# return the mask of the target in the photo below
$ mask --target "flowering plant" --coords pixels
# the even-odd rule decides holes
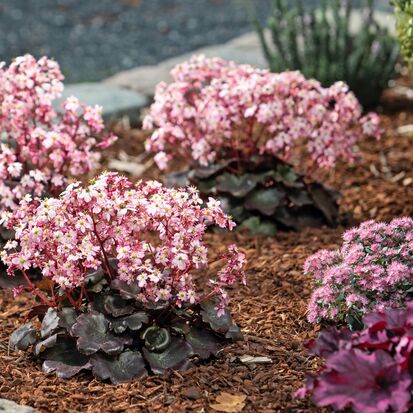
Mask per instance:
[[[382,312],[371,313],[365,316],[363,320],[365,327],[362,331],[353,333],[345,328],[338,330],[334,328],[321,332],[317,340],[312,340],[306,344],[313,354],[325,359],[324,364],[315,377],[308,375],[305,386],[296,393],[301,397],[313,391],[313,400],[319,406],[329,406],[336,410],[341,410],[347,408],[356,413],[402,413],[410,411],[412,406],[413,374],[412,362],[413,358],[413,304],[409,303],[406,309],[388,309]]]
[[[155,130],[147,142],[147,150],[156,153],[155,160],[160,169],[165,169],[172,159],[181,159],[196,171],[190,178],[209,193],[224,194],[230,206],[229,211],[240,206],[245,210],[253,210],[293,227],[289,221],[295,221],[288,215],[308,217],[308,209],[314,206],[322,217],[326,209],[335,212],[336,207],[329,192],[323,190],[323,196],[313,196],[312,191],[287,163],[304,143],[311,160],[311,170],[320,167],[332,168],[339,159],[350,161],[355,158],[354,146],[363,135],[380,136],[379,117],[371,113],[363,116],[361,107],[353,94],[344,83],[339,82],[328,88],[324,88],[315,80],[307,80],[298,72],[287,72],[276,74],[246,65],[239,65],[216,58],[210,59],[203,56],[194,56],[189,61],[175,67],[171,73],[174,82],[168,85],[162,82],[157,86],[155,100],[143,122],[144,129]],[[265,199],[271,204],[267,212],[259,211],[254,201],[256,197]],[[236,202],[246,197],[252,198],[250,206]],[[321,198],[330,200],[328,208],[320,207]],[[326,221],[332,221],[335,217],[327,216]],[[277,210],[279,217],[272,216]]]
[[[321,320],[346,321],[352,326],[360,325],[362,315],[366,312],[373,310],[382,310],[389,307],[395,308],[404,306],[413,289],[413,220],[409,217],[393,219],[389,224],[368,221],[344,233],[342,247],[335,251],[321,250],[307,259],[304,268],[305,272],[314,275],[317,287],[312,296],[309,306],[308,320],[313,323]]]
[[[188,368],[192,354],[204,358],[216,353],[224,338],[240,338],[239,329],[233,322],[227,310],[228,296],[224,288],[240,280],[245,283],[243,268],[245,259],[233,244],[217,260],[225,260],[215,279],[209,281],[209,291],[198,292],[195,286],[194,275],[209,268],[208,251],[202,238],[208,225],[215,224],[222,228],[232,229],[234,224],[223,212],[216,201],[211,198],[203,209],[196,189],[167,189],[156,181],[133,183],[114,173],[105,173],[84,189],[77,183],[71,184],[58,199],[52,198],[30,203],[23,200],[19,209],[8,222],[8,226],[16,231],[16,240],[7,242],[2,258],[10,275],[22,273],[27,282],[14,291],[29,290],[43,302],[43,308],[51,307],[44,318],[40,341],[31,324],[23,326],[16,334],[18,341],[11,340],[14,347],[24,348],[33,343],[35,354],[45,359],[44,370],[57,370],[59,375],[68,377],[83,369],[91,367],[97,376],[117,382],[146,374],[147,368],[158,374],[168,368]],[[40,270],[47,288],[47,293],[32,283],[25,272],[32,268]],[[71,343],[74,362],[69,366],[60,355],[62,336]],[[131,365],[127,373],[122,373],[121,367],[126,359]],[[29,336],[32,340],[20,342]]]
[[[66,185],[69,176],[77,177],[87,174],[95,165],[99,158],[97,150],[109,146],[116,137],[112,135],[97,140],[104,127],[101,115],[101,107],[91,107],[81,103],[74,97],[68,98],[63,104],[61,111],[56,111],[52,103],[63,91],[63,76],[57,63],[45,57],[36,60],[31,54],[16,58],[7,68],[4,63],[0,63],[0,130],[1,134],[0,151],[0,213],[8,213],[15,210],[23,196],[57,196]]]

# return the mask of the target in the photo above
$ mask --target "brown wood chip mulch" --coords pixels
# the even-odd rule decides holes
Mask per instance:
[[[315,335],[317,328],[306,323],[306,306],[312,289],[312,280],[301,272],[304,259],[321,248],[334,248],[339,245],[343,227],[333,229],[307,229],[299,233],[279,233],[276,238],[252,237],[245,233],[224,234],[208,234],[209,247],[216,250],[231,242],[235,242],[247,253],[249,282],[247,287],[232,290],[231,310],[247,339],[225,348],[217,359],[184,373],[170,372],[165,377],[151,377],[127,384],[115,386],[97,381],[86,375],[68,380],[57,379],[53,374],[44,374],[38,362],[19,354],[8,351],[8,338],[12,330],[21,324],[32,302],[26,295],[14,300],[9,292],[0,291],[0,398],[6,398],[32,406],[44,412],[213,412],[211,406],[221,391],[246,395],[246,405],[242,412],[322,412],[308,400],[294,400],[292,393],[301,386],[304,373],[316,368],[316,362],[307,356],[302,346],[304,340]],[[343,193],[340,208],[347,225],[354,225],[366,219],[389,220],[396,216],[411,215],[413,210],[413,138],[397,135],[397,126],[413,123],[413,113],[402,113],[381,116],[387,132],[381,142],[369,140],[361,145],[362,162],[353,166],[341,166],[334,172],[325,177],[330,185]],[[142,149],[142,132],[122,132],[122,139],[108,156],[115,156],[120,149],[135,157]],[[273,363],[244,365],[238,358],[245,355],[269,357]]]

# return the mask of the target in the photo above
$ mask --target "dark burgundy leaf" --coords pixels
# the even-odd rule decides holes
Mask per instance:
[[[231,326],[234,325],[232,318],[227,308],[222,316],[218,316],[217,312],[215,308],[217,304],[213,301],[208,300],[201,303],[201,315],[204,322],[208,323],[213,330],[219,333],[223,334],[227,333]]]
[[[320,184],[314,183],[309,186],[309,190],[316,206],[317,206],[324,215],[330,225],[335,225],[337,221],[338,215],[338,205],[336,201],[338,194],[332,191],[325,188]]]
[[[136,299],[140,291],[140,289],[136,283],[129,284],[119,279],[115,279],[111,281],[111,288],[119,292],[122,298],[127,299]]]
[[[169,346],[171,342],[171,336],[168,330],[164,328],[161,328],[157,326],[150,326],[142,333],[141,337],[145,342],[145,346],[148,350],[156,352],[161,352],[165,350]]]
[[[134,306],[130,305],[127,301],[119,296],[115,295],[107,295],[104,300],[104,309],[106,313],[111,315],[115,317],[119,317],[132,314],[135,310]]]
[[[109,331],[109,322],[103,314],[91,310],[89,313],[80,315],[77,319],[76,323],[72,326],[71,331],[72,336],[77,337],[77,346],[80,352],[86,355],[91,355],[102,349],[106,353],[111,355],[121,353],[125,344],[131,344],[132,339],[128,337],[122,337],[116,336]]]
[[[143,350],[144,356],[147,361],[148,362],[153,373],[158,374],[163,374],[167,369],[171,369],[183,371],[187,370],[191,365],[190,357],[194,354],[191,345],[181,338],[172,337],[169,347],[164,351],[159,353],[150,351],[144,347]]]
[[[144,312],[137,312],[133,314],[126,317],[121,318],[114,320],[110,322],[110,328],[116,332],[114,333],[120,334],[124,332],[128,329],[132,331],[136,331],[140,330],[143,324],[149,323],[148,315]]]
[[[65,307],[60,310],[58,314],[59,318],[59,326],[65,329],[69,332],[71,328],[76,321],[76,319],[78,315],[74,309],[69,307]]]
[[[117,356],[109,356],[102,354],[94,354],[91,358],[91,363],[93,367],[93,372],[95,375],[103,380],[109,379],[113,384],[117,384],[129,381],[136,378],[141,378],[147,376],[147,372],[143,358],[139,352],[126,351]]]
[[[35,343],[37,339],[37,333],[35,329],[31,323],[27,323],[18,328],[14,330],[10,337],[9,341],[9,345],[11,349],[18,350],[25,350],[31,345]]]
[[[46,338],[53,334],[58,327],[59,322],[59,318],[56,309],[52,308],[49,308],[46,313],[43,319],[40,333],[42,338]]]
[[[83,369],[90,369],[91,367],[88,357],[80,353],[77,349],[75,340],[67,336],[57,338],[57,342],[54,346],[43,351],[42,356],[45,360],[42,367],[46,373],[56,371],[57,376],[61,378],[71,378]]]
[[[58,334],[53,334],[53,335],[41,341],[36,342],[33,349],[34,354],[37,356],[42,352],[49,348],[53,347],[56,343],[57,342]]]
[[[191,184],[188,175],[188,171],[184,171],[186,172],[176,172],[166,175],[163,179],[164,184],[168,187],[185,187]]]
[[[194,353],[198,355],[203,359],[207,359],[212,355],[216,355],[218,351],[222,345],[224,340],[211,332],[205,329],[198,328],[193,326],[186,335],[185,333],[185,337],[188,343],[192,346]]]

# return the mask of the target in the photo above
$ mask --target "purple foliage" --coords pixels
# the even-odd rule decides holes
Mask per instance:
[[[312,354],[322,357],[326,360],[316,376],[308,376],[304,387],[297,392],[298,398],[312,392],[314,402],[321,407],[329,406],[336,410],[341,410],[347,408],[356,413],[402,413],[411,411],[413,404],[412,400],[413,384],[413,302],[409,302],[406,309],[391,309],[366,315],[363,320],[365,328],[361,331],[352,333],[346,328],[341,329],[331,328],[322,332],[316,340],[311,340],[306,344]]]

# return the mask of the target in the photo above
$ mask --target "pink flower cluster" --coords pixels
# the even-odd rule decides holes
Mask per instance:
[[[307,344],[313,354],[326,360],[324,365],[317,373],[316,377],[308,376],[305,387],[297,392],[297,397],[302,397],[309,393],[313,393],[313,400],[319,406],[323,407],[330,406],[336,411],[351,411],[355,413],[403,413],[410,412],[412,407],[413,375],[412,363],[413,355],[413,303],[409,303],[405,310],[386,310],[384,312],[368,314],[363,320],[365,327],[363,331],[352,333],[346,329],[338,330],[334,328],[321,332],[320,336]]]
[[[62,81],[63,77],[56,62],[45,57],[36,60],[33,56],[26,55],[16,58],[7,68],[3,62],[0,66],[0,212],[8,212],[16,209],[21,199],[26,195],[57,195],[67,184],[68,176],[82,176],[91,170],[99,159],[99,154],[95,149],[108,147],[114,140],[115,136],[109,136],[98,141],[96,137],[103,131],[103,124],[100,106],[91,107],[80,103],[76,97],[70,97],[64,102],[62,110],[57,112],[52,105],[54,100],[59,97],[63,89]]]
[[[169,189],[154,181],[133,183],[115,173],[105,173],[84,189],[77,183],[69,185],[59,198],[51,198],[29,203],[23,200],[20,207],[8,222],[8,226],[16,231],[16,241],[8,241],[2,254],[2,260],[7,265],[10,276],[20,271],[24,273],[31,268],[39,268],[44,278],[49,278],[66,291],[82,286],[88,273],[99,268],[104,268],[109,278],[118,278],[129,283],[137,283],[140,288],[139,298],[144,302],[165,301],[177,306],[187,303],[195,303],[199,300],[192,277],[198,271],[208,269],[208,250],[202,239],[208,225],[215,224],[222,228],[232,229],[235,224],[223,212],[218,201],[210,198],[204,207],[196,189],[191,187],[184,189]],[[225,254],[217,258],[224,262],[215,279],[210,281],[211,290],[207,296],[220,296],[219,310],[223,310],[227,304],[228,298],[224,288],[240,280],[245,281],[244,268],[245,256],[233,244]],[[111,266],[110,259],[117,260],[116,270]]]
[[[372,221],[364,222],[358,227],[344,233],[342,247],[334,251],[321,250],[307,259],[303,270],[308,274],[312,274],[318,286],[313,293],[309,306],[308,320],[313,323],[325,319],[344,321],[348,314],[358,317],[370,310],[378,310],[402,307],[413,290],[413,219],[408,217],[393,219],[389,224]]]
[[[192,57],[188,62],[179,65],[172,70],[173,83],[168,85],[163,82],[157,86],[155,100],[143,124],[145,129],[154,131],[147,143],[147,150],[156,153],[155,160],[160,168],[164,169],[172,158],[180,156],[185,159],[191,158],[196,163],[204,165],[228,158],[247,160],[254,155],[267,155],[285,159],[291,158],[294,147],[304,140],[315,167],[333,167],[339,159],[354,160],[354,146],[363,135],[379,137],[381,133],[378,115],[371,113],[363,116],[361,107],[354,95],[344,83],[339,82],[328,88],[323,88],[317,80],[307,80],[298,72],[271,73],[267,70],[260,70],[247,65],[241,65],[215,58],[211,59],[201,55]]]

